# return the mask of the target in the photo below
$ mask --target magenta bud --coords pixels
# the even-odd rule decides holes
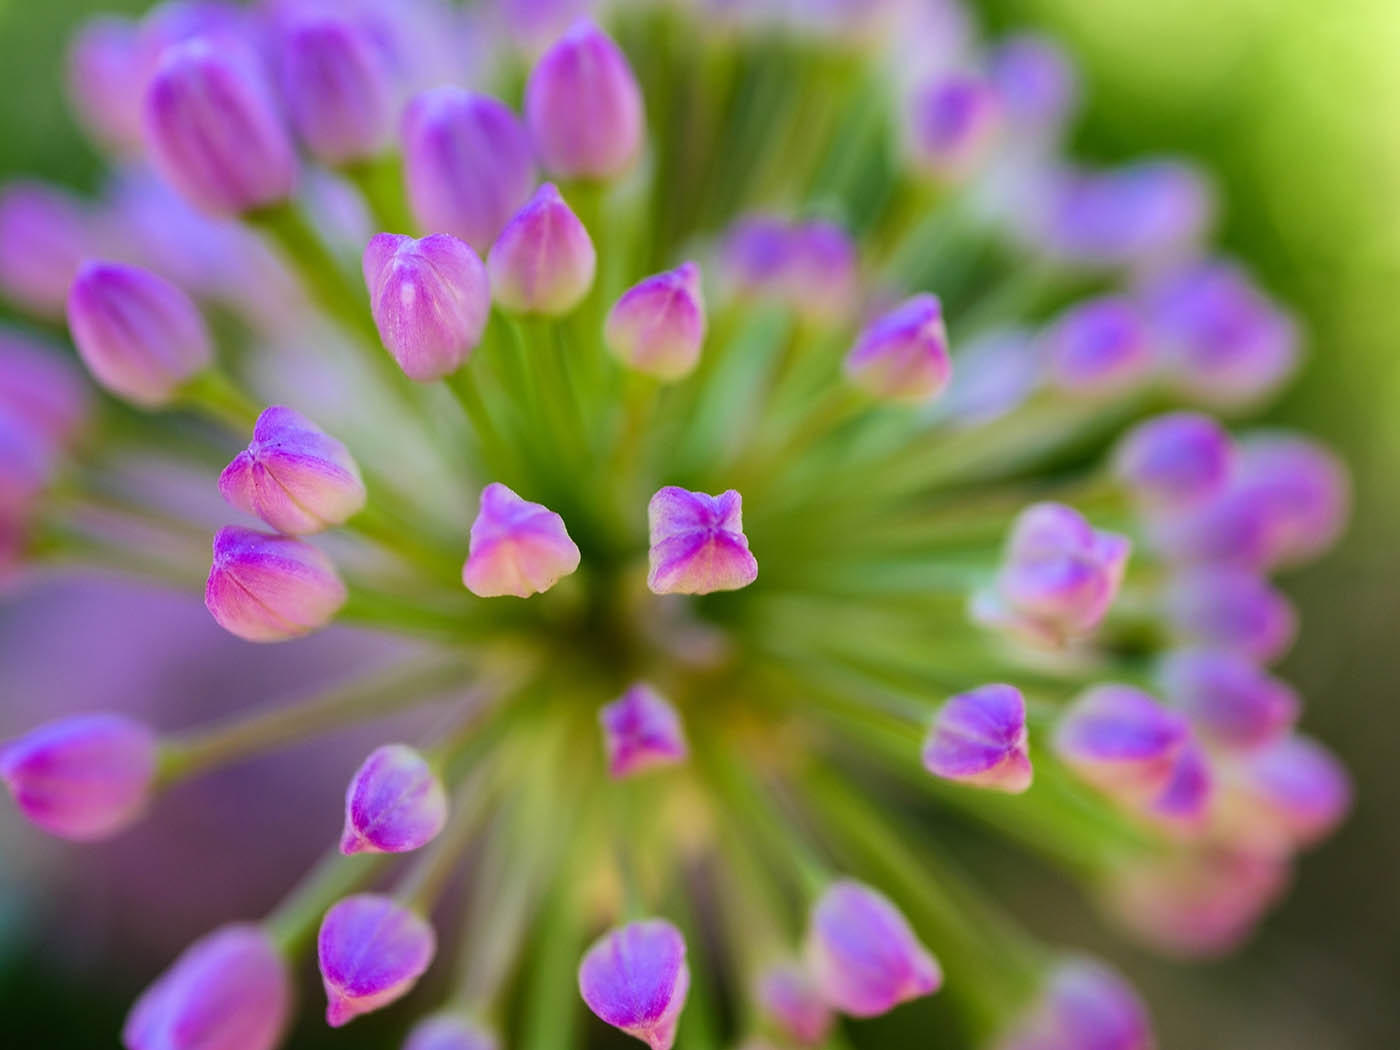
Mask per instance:
[[[1186,715],[1201,734],[1215,744],[1230,748],[1251,749],[1268,743],[1287,732],[1300,716],[1300,699],[1291,687],[1266,673],[1246,657],[1225,651],[1210,649],[1186,649],[1168,654],[1158,674],[1166,701]]]
[[[121,1038],[126,1050],[274,1050],[280,1043],[291,1012],[292,986],[285,960],[265,931],[253,924],[233,924],[219,928],[192,944],[159,979],[144,992],[126,1019]]]
[[[403,1045],[402,1050],[500,1050],[500,1043],[494,1034],[467,1016],[453,1013],[441,1013],[427,1017],[414,1026]]]
[[[1105,296],[1083,302],[1067,310],[1057,318],[1044,337],[1051,381],[1058,387],[1073,394],[1100,397],[1121,394],[1142,386],[1155,366],[1152,341],[1146,322],[1138,307],[1126,298]]]
[[[690,373],[698,362],[706,330],[706,313],[701,288],[699,266],[689,261],[676,269],[647,278],[622,295],[607,317],[604,334],[607,346],[617,358],[630,367],[663,381],[674,381]]]
[[[327,555],[303,540],[229,525],[218,532],[213,542],[213,564],[206,584],[205,604],[216,621],[229,632],[250,642],[270,642],[293,639],[327,626],[347,600],[348,592]]]
[[[596,270],[596,252],[588,233],[551,183],[542,184],[527,203],[509,222],[489,251],[487,263],[494,300],[502,309],[515,314],[557,317],[571,312],[591,290]]]
[[[1351,805],[1353,792],[1351,779],[1339,761],[1316,741],[1297,733],[1284,735],[1265,747],[1237,756],[1224,770],[1228,811],[1223,820],[1223,830],[1240,844],[1281,854],[1291,850],[1311,846],[1328,836],[1344,818]]]
[[[79,271],[67,298],[68,327],[81,357],[96,381],[111,392],[142,406],[158,406],[170,402],[183,384],[212,363],[213,351],[209,333],[195,304],[179,287],[149,271],[116,263],[88,262]]]
[[[951,697],[939,711],[924,745],[923,760],[926,769],[935,776],[971,785],[1018,794],[1028,789],[1032,780],[1032,768],[1028,753],[1028,737],[1024,697],[1011,685],[993,684]]]
[[[1137,425],[1120,440],[1114,455],[1114,472],[1144,506],[1153,510],[1180,510],[1223,491],[1234,460],[1234,444],[1227,430],[1211,417],[1193,412],[1177,412],[1156,417]]]
[[[835,223],[812,219],[791,228],[787,233],[786,256],[782,277],[783,295],[799,316],[813,323],[828,325],[844,321],[855,311],[859,294],[859,254],[850,234]]]
[[[924,293],[912,297],[868,326],[861,334],[845,360],[845,372],[856,385],[879,398],[901,402],[920,403],[933,400],[943,391],[951,375],[951,363],[941,304],[935,295]]]
[[[526,204],[536,183],[535,161],[528,134],[517,116],[499,100],[445,85],[417,95],[404,112],[402,133],[406,188],[414,215],[421,228],[451,234],[470,244],[478,253],[487,253],[510,219]]]
[[[537,152],[545,168],[558,177],[568,179],[609,179],[625,173],[639,153],[644,129],[643,98],[628,61],[618,46],[589,19],[580,19],[545,52],[531,72],[525,91],[524,113]]]
[[[423,917],[388,896],[366,893],[343,898],[326,912],[318,936],[318,962],[327,999],[326,1022],[332,1027],[341,1027],[358,1016],[383,1008],[407,994],[432,961],[437,944],[433,928]]]
[[[67,56],[67,81],[69,100],[81,122],[92,137],[109,148],[125,153],[139,151],[141,139],[141,104],[144,76],[141,67],[140,26],[134,21],[123,16],[99,15],[84,21],[70,43]]]
[[[648,588],[655,594],[702,594],[744,588],[756,580],[758,568],[743,531],[741,497],[734,489],[715,496],[667,485],[653,496],[648,507],[650,540]]]
[[[471,528],[468,558],[463,568],[463,581],[468,590],[480,597],[514,596],[524,598],[549,590],[559,579],[576,571],[581,561],[580,551],[569,536],[562,518],[542,505],[524,500],[503,484],[491,483],[482,490],[479,512]]]
[[[381,746],[371,753],[352,778],[346,793],[345,823],[340,845],[342,854],[409,852],[420,848],[438,835],[446,824],[448,813],[447,795],[441,780],[421,753],[406,745],[395,744]]]
[[[679,930],[667,921],[654,919],[629,923],[608,932],[591,946],[579,964],[578,981],[581,996],[591,1011],[606,1023],[646,1043],[653,1050],[670,1050],[674,1043],[677,1023],[689,990],[690,974],[686,959],[686,944]]]
[[[490,311],[490,290],[483,262],[468,244],[448,234],[434,234],[420,240],[381,232],[370,240],[363,254],[362,266],[373,315],[383,343],[409,378],[424,382],[438,379],[459,369],[482,338]]]
[[[396,114],[397,87],[385,53],[365,26],[349,18],[313,14],[295,21],[287,30],[280,48],[281,86],[291,124],[312,155],[325,164],[339,165],[376,156],[389,144]]]
[[[1064,49],[1050,38],[1025,32],[1003,38],[994,48],[989,59],[989,74],[998,96],[1007,122],[1020,132],[1057,132],[1072,114],[1079,101],[1080,89],[1078,73]]]
[[[69,717],[40,726],[0,749],[0,776],[27,819],[51,834],[80,842],[113,836],[135,823],[147,808],[156,772],[158,744],[155,733],[146,726],[119,715],[101,714]]]
[[[959,183],[974,175],[986,160],[1001,131],[1002,117],[1000,101],[991,83],[975,74],[956,72],[936,76],[917,89],[910,105],[908,136],[909,151],[913,165],[922,174],[940,182]]]
[[[73,279],[84,257],[89,254],[89,220],[80,201],[67,193],[36,181],[8,183],[0,193],[0,295],[28,314],[48,318],[61,317]]]
[[[1346,468],[1329,450],[1301,436],[1271,432],[1249,437],[1241,443],[1235,486],[1241,496],[1259,506],[1267,519],[1264,562],[1270,568],[1297,564],[1315,558],[1332,546],[1344,528],[1349,514],[1350,483]]]
[[[91,406],[89,393],[77,370],[63,356],[35,342],[0,327],[0,415],[8,416],[56,448],[68,445],[86,424]]]
[[[215,215],[240,214],[283,201],[291,194],[298,174],[294,148],[256,57],[226,37],[196,37],[166,50],[147,88],[143,109],[143,136],[155,168],[186,198],[202,210]]]
[[[1156,1044],[1146,1006],[1136,992],[1122,977],[1099,962],[1085,959],[1073,959],[1057,965],[1039,1001],[1024,1021],[1007,1037],[997,1044],[997,1050],[1155,1050]]]
[[[944,980],[939,964],[918,940],[907,921],[891,901],[873,889],[850,879],[833,883],[818,900],[812,912],[807,945],[808,962],[829,1006],[853,1017],[871,1017],[883,1014],[901,1003],[936,992]]]
[[[719,251],[719,261],[725,287],[732,294],[743,298],[787,292],[795,249],[795,237],[791,226],[781,219],[770,215],[758,214],[742,217],[733,224],[725,235]]]
[[[1172,634],[1182,641],[1201,646],[1213,646],[1232,651],[1259,663],[1269,663],[1283,655],[1292,643],[1298,628],[1297,615],[1288,599],[1259,574],[1230,566],[1207,566],[1186,570],[1175,577],[1167,587],[1164,601],[1167,623]]]
[[[1151,803],[1147,811],[1149,815],[1168,827],[1192,835],[1199,831],[1208,816],[1213,795],[1214,779],[1209,758],[1204,748],[1194,738],[1187,741],[1178,755],[1164,789]]]
[[[834,1022],[834,1016],[815,981],[803,966],[797,963],[785,963],[770,968],[760,976],[756,992],[758,1001],[765,1015],[786,1037],[799,1046],[816,1046],[825,1042]]]
[[[688,749],[680,716],[669,702],[649,686],[637,682],[617,700],[603,707],[599,713],[610,777],[621,779],[651,769],[677,764],[685,760]]]
[[[1148,805],[1162,794],[1169,785],[1179,757],[1190,738],[1190,726],[1183,716],[1164,707],[1148,694],[1127,685],[1104,684],[1090,688],[1061,713],[1052,738],[1052,747],[1058,757],[1088,783],[1129,805]]]
[[[258,517],[279,532],[296,535],[315,533],[343,523],[365,506],[366,493],[357,465],[345,447],[297,412],[280,405],[264,409],[256,423],[252,442],[230,462],[219,478],[219,490],[230,505]]]

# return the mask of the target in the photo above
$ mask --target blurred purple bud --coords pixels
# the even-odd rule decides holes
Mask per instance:
[[[381,746],[371,753],[352,778],[346,793],[345,823],[340,845],[342,854],[407,852],[420,848],[438,835],[446,823],[448,812],[447,794],[441,780],[421,753],[406,745],[395,744]]]
[[[670,1050],[674,1043],[677,1023],[689,990],[690,974],[686,959],[686,945],[682,935],[671,923],[656,919],[634,922],[611,930],[591,946],[580,963],[578,974],[579,992],[591,1011],[606,1023],[646,1043],[653,1050]]]
[[[997,1045],[997,1050],[1155,1050],[1156,1044],[1146,1006],[1136,992],[1122,977],[1096,960],[1074,959],[1058,964],[1038,1002],[1027,1019]]]
[[[68,193],[31,180],[7,184],[0,192],[0,295],[28,314],[49,319],[62,316],[71,283],[89,249],[89,222],[84,206]]]
[[[657,492],[648,505],[650,543],[648,587],[655,594],[702,594],[744,588],[756,580],[758,568],[743,531],[741,495],[732,489],[716,497],[668,485]]]
[[[569,313],[582,301],[592,287],[596,269],[596,251],[587,231],[550,182],[540,186],[526,205],[509,222],[489,251],[488,264],[494,301],[506,311],[517,314],[559,317]]]
[[[214,557],[205,592],[205,604],[216,621],[229,632],[250,642],[270,642],[293,639],[327,626],[347,600],[348,592],[329,557],[303,540],[228,525],[218,532],[213,543]]]
[[[606,321],[605,338],[608,347],[625,365],[664,381],[674,381],[690,373],[698,362],[706,330],[706,314],[700,282],[700,269],[695,263],[689,262],[676,269],[647,278],[626,292],[613,307]]]
[[[75,368],[63,357],[39,343],[0,327],[0,415],[6,415],[41,435],[45,441],[59,447],[68,445],[86,424],[91,406],[89,392]]]
[[[17,522],[27,517],[34,508],[39,496],[52,480],[56,462],[56,446],[37,427],[7,411],[0,404],[0,517]]]
[[[1350,481],[1345,467],[1329,450],[1306,438],[1281,432],[1252,435],[1241,442],[1235,486],[1246,498],[1258,503],[1267,515],[1266,566],[1271,568],[1297,564],[1315,558],[1331,547],[1345,527],[1350,507]]]
[[[339,165],[372,157],[387,147],[394,129],[397,89],[384,53],[364,27],[349,18],[320,15],[304,18],[288,28],[281,42],[280,65],[282,92],[292,125],[313,156],[328,165]]]
[[[1087,782],[1128,805],[1146,805],[1160,797],[1169,784],[1182,750],[1190,739],[1190,727],[1183,716],[1162,706],[1148,694],[1128,685],[1104,684],[1090,688],[1061,713],[1051,743],[1057,756]]]
[[[932,775],[966,784],[1017,794],[1029,789],[1033,772],[1028,753],[1028,738],[1024,697],[1011,685],[993,684],[952,696],[939,710],[923,748],[923,764]]]
[[[1105,296],[1080,303],[1061,314],[1044,335],[1050,378],[1061,389],[1074,394],[1099,397],[1119,395],[1144,385],[1156,364],[1150,332],[1139,308],[1127,298]]]
[[[791,226],[776,216],[756,214],[739,218],[725,234],[719,252],[719,262],[725,288],[728,294],[743,298],[786,292],[794,251],[794,236]]]
[[[859,290],[859,263],[858,252],[850,234],[838,225],[822,220],[811,220],[790,228],[787,233],[782,281],[784,297],[800,317],[817,324],[835,324],[846,320],[855,311]]]
[[[1194,739],[1190,739],[1180,751],[1164,789],[1152,802],[1148,810],[1148,815],[1168,826],[1193,836],[1203,826],[1208,815],[1213,796],[1214,778],[1206,750]]]
[[[437,946],[433,927],[423,918],[391,897],[366,893],[344,898],[331,907],[322,921],[318,937],[318,962],[327,998],[326,1021],[332,1027],[341,1027],[356,1017],[380,1009],[407,994],[432,961]]]
[[[676,764],[686,760],[688,750],[680,717],[673,706],[647,684],[637,683],[628,688],[619,699],[603,707],[599,713],[610,777],[621,779],[652,769]]]
[[[949,387],[939,402],[938,411],[962,427],[977,426],[998,419],[1019,408],[1043,381],[1042,363],[1032,334],[1023,328],[1006,328],[994,331],[975,339],[958,351]]]
[[[924,293],[910,298],[866,327],[845,359],[845,373],[858,386],[876,397],[900,402],[923,403],[935,399],[944,390],[951,376],[951,364],[941,304],[935,295]]]
[[[1158,675],[1166,701],[1185,714],[1205,738],[1221,746],[1239,749],[1257,748],[1278,738],[1290,729],[1300,714],[1300,701],[1292,688],[1264,672],[1245,656],[1216,649],[1185,649],[1167,654]]]
[[[989,74],[998,95],[1005,118],[1020,132],[1058,132],[1072,115],[1079,101],[1080,87],[1077,71],[1065,50],[1050,38],[1029,33],[1006,36],[993,48],[989,63]]]
[[[1339,761],[1316,741],[1297,733],[1283,736],[1267,746],[1232,758],[1223,770],[1227,812],[1222,819],[1223,831],[1231,842],[1280,855],[1317,844],[1338,826],[1351,807],[1353,791],[1350,777]]]
[[[491,483],[482,490],[478,514],[471,528],[469,555],[463,570],[463,584],[478,597],[515,596],[523,599],[548,590],[560,579],[576,571],[581,561],[580,551],[568,535],[563,518],[540,504],[526,501],[502,483]]]
[[[130,19],[115,15],[99,15],[85,20],[70,42],[67,57],[67,83],[70,102],[81,122],[92,137],[106,147],[125,153],[138,151],[141,143],[141,102],[145,82],[139,26]]]
[[[1172,634],[1180,640],[1197,645],[1218,647],[1235,652],[1259,663],[1268,663],[1284,655],[1297,633],[1298,619],[1291,602],[1263,577],[1252,571],[1226,566],[1208,566],[1186,570],[1175,577],[1167,587],[1164,601],[1167,621]]]
[[[756,993],[758,1001],[765,1015],[786,1037],[799,1046],[816,1046],[824,1043],[833,1025],[834,1017],[814,979],[801,964],[793,962],[771,967],[760,976]]]
[[[440,1013],[427,1017],[413,1026],[401,1050],[500,1050],[500,1044],[495,1035],[466,1016],[448,1013]]]
[[[507,30],[520,48],[528,55],[538,55],[586,13],[590,5],[590,0],[498,0],[498,6]]]
[[[980,76],[967,73],[940,74],[918,88],[910,104],[908,143],[912,163],[921,174],[941,182],[959,183],[974,175],[986,160],[1001,131],[1001,105],[992,84]]]
[[[1155,417],[1137,425],[1120,440],[1114,455],[1114,471],[1144,506],[1153,510],[1179,510],[1219,493],[1225,486],[1232,467],[1235,449],[1229,433],[1215,419],[1198,413],[1178,412]]]

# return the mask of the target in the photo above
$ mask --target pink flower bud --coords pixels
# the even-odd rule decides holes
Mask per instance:
[[[1057,756],[1084,780],[1127,805],[1148,805],[1165,791],[1173,775],[1179,755],[1190,739],[1190,727],[1183,716],[1165,708],[1148,694],[1127,685],[1105,684],[1090,688],[1061,713],[1051,744]]]
[[[216,621],[229,632],[248,641],[269,642],[293,639],[326,626],[347,600],[348,592],[329,557],[305,541],[229,525],[218,532],[213,543],[214,557],[205,592],[205,604]]]
[[[436,837],[446,824],[448,813],[447,795],[441,780],[421,754],[406,744],[383,745],[371,753],[352,778],[346,793],[345,823],[340,845],[342,854],[369,853],[400,853],[418,849]]]
[[[67,309],[69,329],[81,357],[95,379],[112,393],[143,406],[158,406],[169,402],[181,386],[211,364],[213,352],[209,334],[197,307],[182,290],[150,271],[115,263],[89,262],[81,268],[69,293]]]
[[[834,1022],[833,1015],[811,975],[798,963],[788,963],[772,967],[762,974],[758,983],[757,996],[764,1013],[786,1037],[801,1046],[816,1046],[825,1042]]]
[[[5,414],[41,435],[45,441],[59,447],[68,445],[86,423],[91,406],[89,392],[76,369],[59,353],[0,327],[0,414]]]
[[[1266,432],[1241,441],[1235,486],[1245,497],[1260,504],[1267,518],[1265,559],[1268,567],[1294,565],[1316,558],[1332,546],[1346,525],[1350,506],[1350,481],[1345,467],[1329,450],[1306,438],[1282,432]]]
[[[688,756],[688,750],[680,717],[672,705],[648,685],[639,683],[632,686],[617,700],[601,709],[599,714],[610,776],[620,779],[651,769],[680,763]]]
[[[495,1035],[468,1017],[459,1014],[441,1013],[427,1017],[414,1026],[403,1045],[402,1050],[500,1050],[500,1044]]]
[[[471,529],[469,555],[463,570],[463,581],[468,590],[480,597],[514,596],[524,598],[549,590],[559,579],[576,571],[581,561],[580,551],[568,535],[562,518],[542,505],[524,500],[503,484],[493,483],[482,490],[480,509]]]
[[[997,1045],[997,1050],[1155,1050],[1156,1045],[1146,1007],[1135,991],[1116,973],[1096,961],[1076,958],[1058,965],[1040,999],[1026,1020]]]
[[[646,1043],[653,1050],[670,1050],[674,1043],[677,1023],[689,990],[690,974],[686,959],[686,944],[680,932],[669,922],[655,919],[635,922],[611,930],[591,946],[580,963],[578,974],[579,992],[591,1011],[606,1023]]]
[[[98,714],[66,718],[40,726],[0,749],[0,776],[27,819],[51,834],[78,841],[99,839],[117,834],[136,822],[147,808],[156,772],[158,743],[152,729],[120,715]]]
[[[1178,510],[1198,503],[1224,490],[1234,462],[1235,448],[1229,433],[1213,418],[1198,413],[1178,412],[1155,417],[1137,425],[1120,440],[1114,455],[1114,472],[1145,507],[1154,510]]]
[[[782,294],[797,314],[812,323],[822,325],[838,324],[848,319],[855,310],[860,293],[858,252],[850,233],[830,221],[812,220],[793,227],[786,234],[785,260],[781,276]]]
[[[1214,646],[1232,651],[1260,663],[1269,663],[1283,655],[1291,645],[1297,631],[1298,619],[1291,603],[1263,577],[1251,571],[1227,566],[1208,566],[1186,570],[1174,578],[1167,587],[1164,601],[1167,622],[1174,636],[1189,644]]]
[[[247,923],[221,927],[192,944],[137,1002],[127,1017],[121,1039],[127,1050],[272,1050],[279,1045],[291,1011],[292,987],[285,960],[263,930]]]
[[[772,215],[757,214],[738,218],[725,235],[719,252],[722,282],[728,294],[742,298],[780,293],[786,294],[795,250],[795,238],[790,224]]]
[[[581,19],[545,52],[530,74],[525,93],[525,117],[544,168],[562,179],[611,179],[625,172],[638,155],[644,131],[643,101],[640,88],[623,52],[590,19]]]
[[[1186,649],[1168,654],[1160,671],[1161,688],[1168,702],[1186,715],[1205,738],[1221,746],[1240,749],[1255,748],[1275,740],[1290,729],[1300,714],[1300,701],[1292,688],[1264,672],[1245,656],[1212,649]]]
[[[871,1017],[883,1014],[904,1002],[936,992],[944,979],[937,961],[918,940],[905,918],[887,898],[857,881],[837,881],[826,890],[812,911],[807,950],[810,966],[829,1006],[853,1017]]]
[[[1222,769],[1224,788],[1222,830],[1237,845],[1280,855],[1318,843],[1335,829],[1350,808],[1353,794],[1350,776],[1336,758],[1313,739],[1297,733],[1283,736],[1265,747],[1232,758]]]
[[[695,263],[687,263],[676,269],[647,278],[626,292],[612,308],[605,325],[605,340],[610,351],[626,365],[663,381],[674,381],[690,373],[698,362],[706,330],[706,313],[700,283],[700,271]]]
[[[314,533],[343,523],[365,506],[366,493],[357,465],[346,448],[300,414],[284,406],[271,406],[259,414],[251,444],[231,461],[219,478],[219,491],[232,506],[256,516],[280,532],[297,535]]]
[[[503,309],[516,314],[558,317],[569,313],[582,301],[592,287],[596,269],[596,252],[588,233],[551,183],[541,185],[527,204],[509,222],[491,248],[487,262],[494,301]]]
[[[995,684],[952,696],[939,711],[924,746],[923,757],[925,768],[935,776],[968,784],[1018,794],[1029,788],[1032,780],[1032,768],[1028,754],[1028,737],[1024,699],[1020,691],[1009,685]]]
[[[867,327],[845,359],[845,371],[853,382],[876,397],[901,402],[919,403],[933,400],[943,391],[951,375],[951,364],[941,305],[936,295],[924,293],[911,298]]]
[[[1147,815],[1170,828],[1192,835],[1199,831],[1206,821],[1213,796],[1214,778],[1209,758],[1204,748],[1194,739],[1190,739],[1178,754],[1165,787],[1147,808]]]
[[[1131,301],[1121,297],[1105,296],[1078,304],[1068,309],[1057,318],[1044,337],[1051,380],[1061,389],[1077,395],[1098,397],[1118,395],[1142,386],[1155,366],[1151,336],[1141,312]]]
[[[656,594],[702,594],[743,588],[756,580],[758,568],[743,531],[741,495],[732,489],[716,497],[667,485],[653,495],[648,508],[650,532],[650,569],[647,586]]]
[[[64,191],[33,181],[9,183],[0,193],[0,295],[28,314],[46,318],[61,318],[72,281],[84,257],[91,253],[89,221],[82,203]]]
[[[326,1021],[337,1029],[360,1015],[380,1009],[406,995],[431,963],[437,944],[433,927],[418,914],[387,896],[365,893],[344,898],[331,907],[323,919],[318,936],[318,962],[327,998]]]
[[[1001,104],[991,84],[982,77],[964,73],[938,75],[916,91],[910,106],[908,135],[909,151],[913,166],[923,174],[941,182],[960,183],[975,174],[987,158],[999,135],[1002,121]]]

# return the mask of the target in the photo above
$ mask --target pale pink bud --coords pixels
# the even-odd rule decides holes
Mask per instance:
[[[517,314],[556,317],[568,314],[582,301],[592,287],[596,269],[596,252],[587,231],[551,183],[542,184],[528,203],[511,219],[490,250],[487,262],[494,301],[504,310]]]
[[[326,626],[347,600],[348,592],[329,557],[303,540],[232,526],[221,529],[213,541],[214,557],[205,592],[205,605],[220,625],[242,639],[257,642],[282,641],[298,637]]]
[[[682,593],[699,594],[744,588],[756,580],[758,568],[743,532],[741,494],[731,489],[717,497],[672,486],[661,488],[649,502],[650,550],[649,588],[656,594]]]
[[[576,571],[581,561],[580,551],[569,536],[562,518],[542,505],[524,500],[503,484],[493,483],[482,490],[480,510],[471,528],[469,555],[463,570],[463,582],[471,592],[481,597],[513,596],[524,598],[549,590],[559,579]]]
[[[706,330],[706,313],[700,285],[700,272],[696,263],[685,263],[681,267],[647,278],[625,293],[613,307],[606,321],[605,340],[612,353],[630,367],[664,381],[676,380],[690,373],[698,362]]]

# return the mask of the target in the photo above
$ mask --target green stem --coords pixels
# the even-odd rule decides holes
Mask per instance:
[[[226,373],[216,368],[210,368],[195,377],[179,391],[176,404],[184,404],[217,420],[240,434],[251,431],[262,409],[248,397]]]
[[[334,848],[316,865],[264,921],[265,929],[284,956],[292,960],[307,950],[325,912],[333,903],[348,894],[369,884],[390,857],[386,855],[372,855],[343,856]]]

